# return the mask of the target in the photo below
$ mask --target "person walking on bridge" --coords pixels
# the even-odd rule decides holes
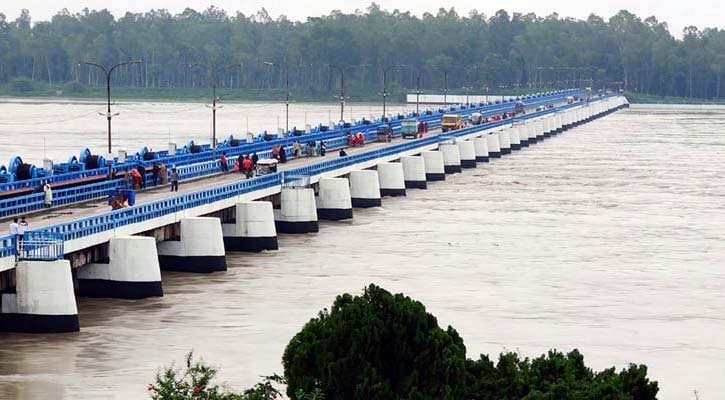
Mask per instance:
[[[221,171],[224,172],[228,172],[228,168],[227,159],[224,152],[222,152],[220,158],[220,163]]]
[[[27,221],[25,216],[23,216],[18,224],[17,231],[17,238],[18,248],[21,255],[23,252],[24,235],[27,230],[29,225]]]
[[[160,170],[158,163],[154,163],[152,170],[152,176],[153,184],[154,186],[158,185],[159,180],[159,176]]]
[[[46,208],[50,208],[52,206],[53,196],[52,189],[49,183],[45,182],[43,189],[45,195],[44,196],[44,204]]]
[[[172,167],[171,174],[171,191],[174,192],[178,192],[179,180],[178,172],[177,171],[175,167]]]
[[[242,163],[242,167],[246,177],[248,179],[252,177],[253,169],[253,163],[248,154],[244,159]]]

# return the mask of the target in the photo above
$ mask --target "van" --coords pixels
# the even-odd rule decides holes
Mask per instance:
[[[521,101],[516,101],[514,111],[515,114],[524,114],[525,112],[525,104]]]
[[[457,114],[445,114],[442,118],[441,127],[443,132],[446,132],[450,130],[456,130],[462,128],[462,117]]]
[[[403,139],[408,138],[416,138],[418,133],[418,119],[406,119],[401,122],[401,134]]]

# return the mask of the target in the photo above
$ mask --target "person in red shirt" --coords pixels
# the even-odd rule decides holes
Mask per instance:
[[[220,163],[221,171],[224,172],[228,172],[228,167],[227,160],[225,154],[226,153],[222,153],[220,157]]]
[[[253,169],[253,165],[252,160],[248,157],[250,156],[246,156],[243,161],[242,163],[242,167],[245,173],[247,178],[251,178],[253,174],[252,175]]]

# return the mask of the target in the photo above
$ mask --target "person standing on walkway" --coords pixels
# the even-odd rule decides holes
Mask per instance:
[[[23,249],[24,235],[27,230],[29,225],[27,221],[25,216],[23,216],[18,224],[17,229],[17,238],[18,248],[22,254]]]
[[[125,169],[124,178],[124,189],[129,189],[131,181],[131,176],[130,172],[128,168]]]
[[[222,152],[220,158],[220,163],[221,171],[224,172],[228,172],[228,168],[227,159],[224,152]]]
[[[137,170],[139,174],[139,185],[140,189],[145,189],[146,179],[145,175],[146,173],[145,167],[141,164],[137,165]]]
[[[154,163],[153,167],[152,168],[152,176],[153,184],[154,186],[158,185],[160,169],[157,163]]]
[[[258,162],[259,158],[256,152],[254,152],[251,159],[253,167],[257,167],[256,166]]]
[[[179,180],[178,173],[175,167],[172,167],[171,174],[171,191],[174,192],[178,192]]]
[[[242,163],[242,167],[246,176],[247,180],[248,179],[252,177],[253,167],[253,163],[249,156],[246,156],[243,161]]]
[[[9,234],[12,236],[16,236],[18,233],[18,218],[14,218],[12,223],[10,223],[9,228]]]
[[[46,208],[50,208],[52,206],[53,196],[52,189],[49,183],[45,182],[43,189],[45,195],[44,198],[44,204]]]
[[[322,140],[321,142],[320,149],[320,153],[321,157],[324,157],[326,153],[326,141]]]

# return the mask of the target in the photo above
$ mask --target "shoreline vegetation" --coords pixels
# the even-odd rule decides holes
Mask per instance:
[[[23,80],[0,85],[0,99],[37,100],[106,101],[106,89],[102,87],[88,86],[76,82],[54,85]],[[112,87],[112,101],[188,102],[209,101],[211,97],[211,88],[158,88]],[[257,102],[284,103],[285,93],[279,89],[231,89],[217,88],[217,96],[224,102]],[[725,105],[725,99],[710,98],[695,98],[652,95],[627,91],[625,95],[631,104],[712,105]],[[301,102],[308,103],[330,103],[339,101],[338,95],[327,93],[292,93],[290,97],[291,103]],[[363,94],[359,95],[351,94],[347,100],[348,103],[375,103],[381,101],[380,95]],[[406,103],[406,92],[389,93],[389,102],[400,104]],[[552,90],[556,89],[519,89],[503,95],[512,95]],[[463,91],[450,90],[449,95],[465,95]],[[473,96],[484,95],[480,93],[469,93]],[[493,97],[501,94],[490,93],[489,96]],[[425,93],[429,94],[443,94],[441,93]]]
[[[567,353],[551,350],[534,359],[512,352],[498,354],[498,359],[482,354],[467,355],[463,340],[454,328],[440,326],[435,316],[428,313],[424,305],[402,294],[393,294],[371,283],[360,295],[343,294],[338,296],[330,308],[323,309],[304,326],[289,342],[282,357],[283,375],[271,375],[240,394],[214,381],[219,370],[188,353],[181,368],[173,366],[160,369],[147,389],[151,400],[205,399],[212,400],[269,400],[276,399],[309,400],[341,399],[350,400],[385,399],[452,400],[466,399],[473,400],[497,399],[501,400],[590,399],[625,400],[657,400],[659,383],[649,379],[646,365],[631,364],[620,370],[613,367],[597,372],[586,366],[584,356],[576,349]]]

